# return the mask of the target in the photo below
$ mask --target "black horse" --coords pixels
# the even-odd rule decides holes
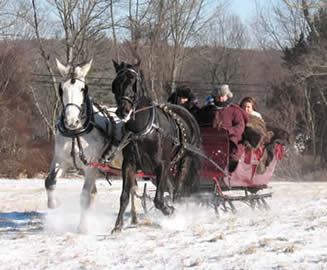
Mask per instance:
[[[133,66],[123,62],[119,64],[113,61],[116,72],[116,77],[112,83],[112,88],[118,107],[116,113],[120,118],[126,120],[125,131],[126,131],[125,138],[121,143],[129,143],[123,149],[123,162],[122,167],[123,187],[120,199],[120,208],[115,227],[113,231],[121,231],[123,224],[123,216],[129,201],[130,193],[136,184],[136,174],[137,170],[152,174],[156,177],[156,183],[157,187],[154,201],[154,205],[166,215],[171,215],[174,211],[174,207],[168,204],[164,197],[164,192],[168,191],[174,201],[179,200],[186,196],[190,195],[193,186],[199,178],[201,164],[200,159],[197,155],[190,151],[184,146],[200,148],[200,129],[195,119],[190,112],[178,105],[169,104],[155,105],[149,96],[145,87],[142,73],[138,71],[138,65]]]

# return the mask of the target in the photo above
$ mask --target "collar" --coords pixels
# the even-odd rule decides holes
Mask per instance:
[[[153,106],[152,109],[152,116],[148,124],[145,129],[141,132],[136,134],[138,136],[143,136],[151,134],[153,130],[158,128],[157,121],[157,110],[156,106]]]
[[[57,126],[58,131],[60,132],[62,136],[67,137],[74,137],[83,135],[88,133],[91,132],[94,126],[93,124],[94,120],[93,105],[88,95],[87,94],[86,101],[86,117],[85,122],[84,122],[82,127],[78,129],[74,130],[67,129],[64,123],[64,113],[62,112],[59,120]]]
[[[227,101],[223,102],[215,101],[215,104],[217,109],[221,109],[228,106],[232,104],[232,98],[229,98]]]

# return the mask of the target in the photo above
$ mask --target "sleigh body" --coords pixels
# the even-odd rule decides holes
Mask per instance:
[[[248,187],[255,188],[264,188],[269,182],[272,176],[278,161],[281,160],[284,150],[282,145],[276,145],[274,151],[274,158],[268,165],[259,172],[258,166],[262,166],[262,162],[264,147],[263,145],[259,148],[255,150],[247,148],[241,145],[243,149],[243,153],[234,172],[230,173],[228,170],[229,154],[229,143],[227,131],[217,129],[209,127],[201,127],[202,149],[206,155],[221,167],[223,171],[217,171],[217,168],[212,163],[207,160],[203,160],[201,175],[201,179],[211,179],[215,182],[219,179],[223,189],[234,188],[244,188]]]

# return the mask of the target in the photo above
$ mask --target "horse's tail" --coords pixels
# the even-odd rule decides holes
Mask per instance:
[[[190,153],[190,151],[188,155],[190,159],[190,166],[188,170],[187,171],[185,187],[185,195],[188,196],[189,196],[194,188],[199,185],[200,179],[200,174],[202,165],[202,160],[200,156],[195,153]]]

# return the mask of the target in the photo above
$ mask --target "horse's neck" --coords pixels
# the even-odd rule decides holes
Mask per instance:
[[[153,103],[151,99],[152,98],[150,98],[146,96],[141,96],[140,98],[139,96],[137,108],[139,109],[142,108],[149,106],[151,106]]]
[[[135,133],[138,133],[143,132],[152,120],[153,114],[153,104],[151,99],[147,97],[143,96],[139,99],[139,100],[138,104],[136,108],[136,112],[134,116],[127,122],[127,128],[131,131]]]

